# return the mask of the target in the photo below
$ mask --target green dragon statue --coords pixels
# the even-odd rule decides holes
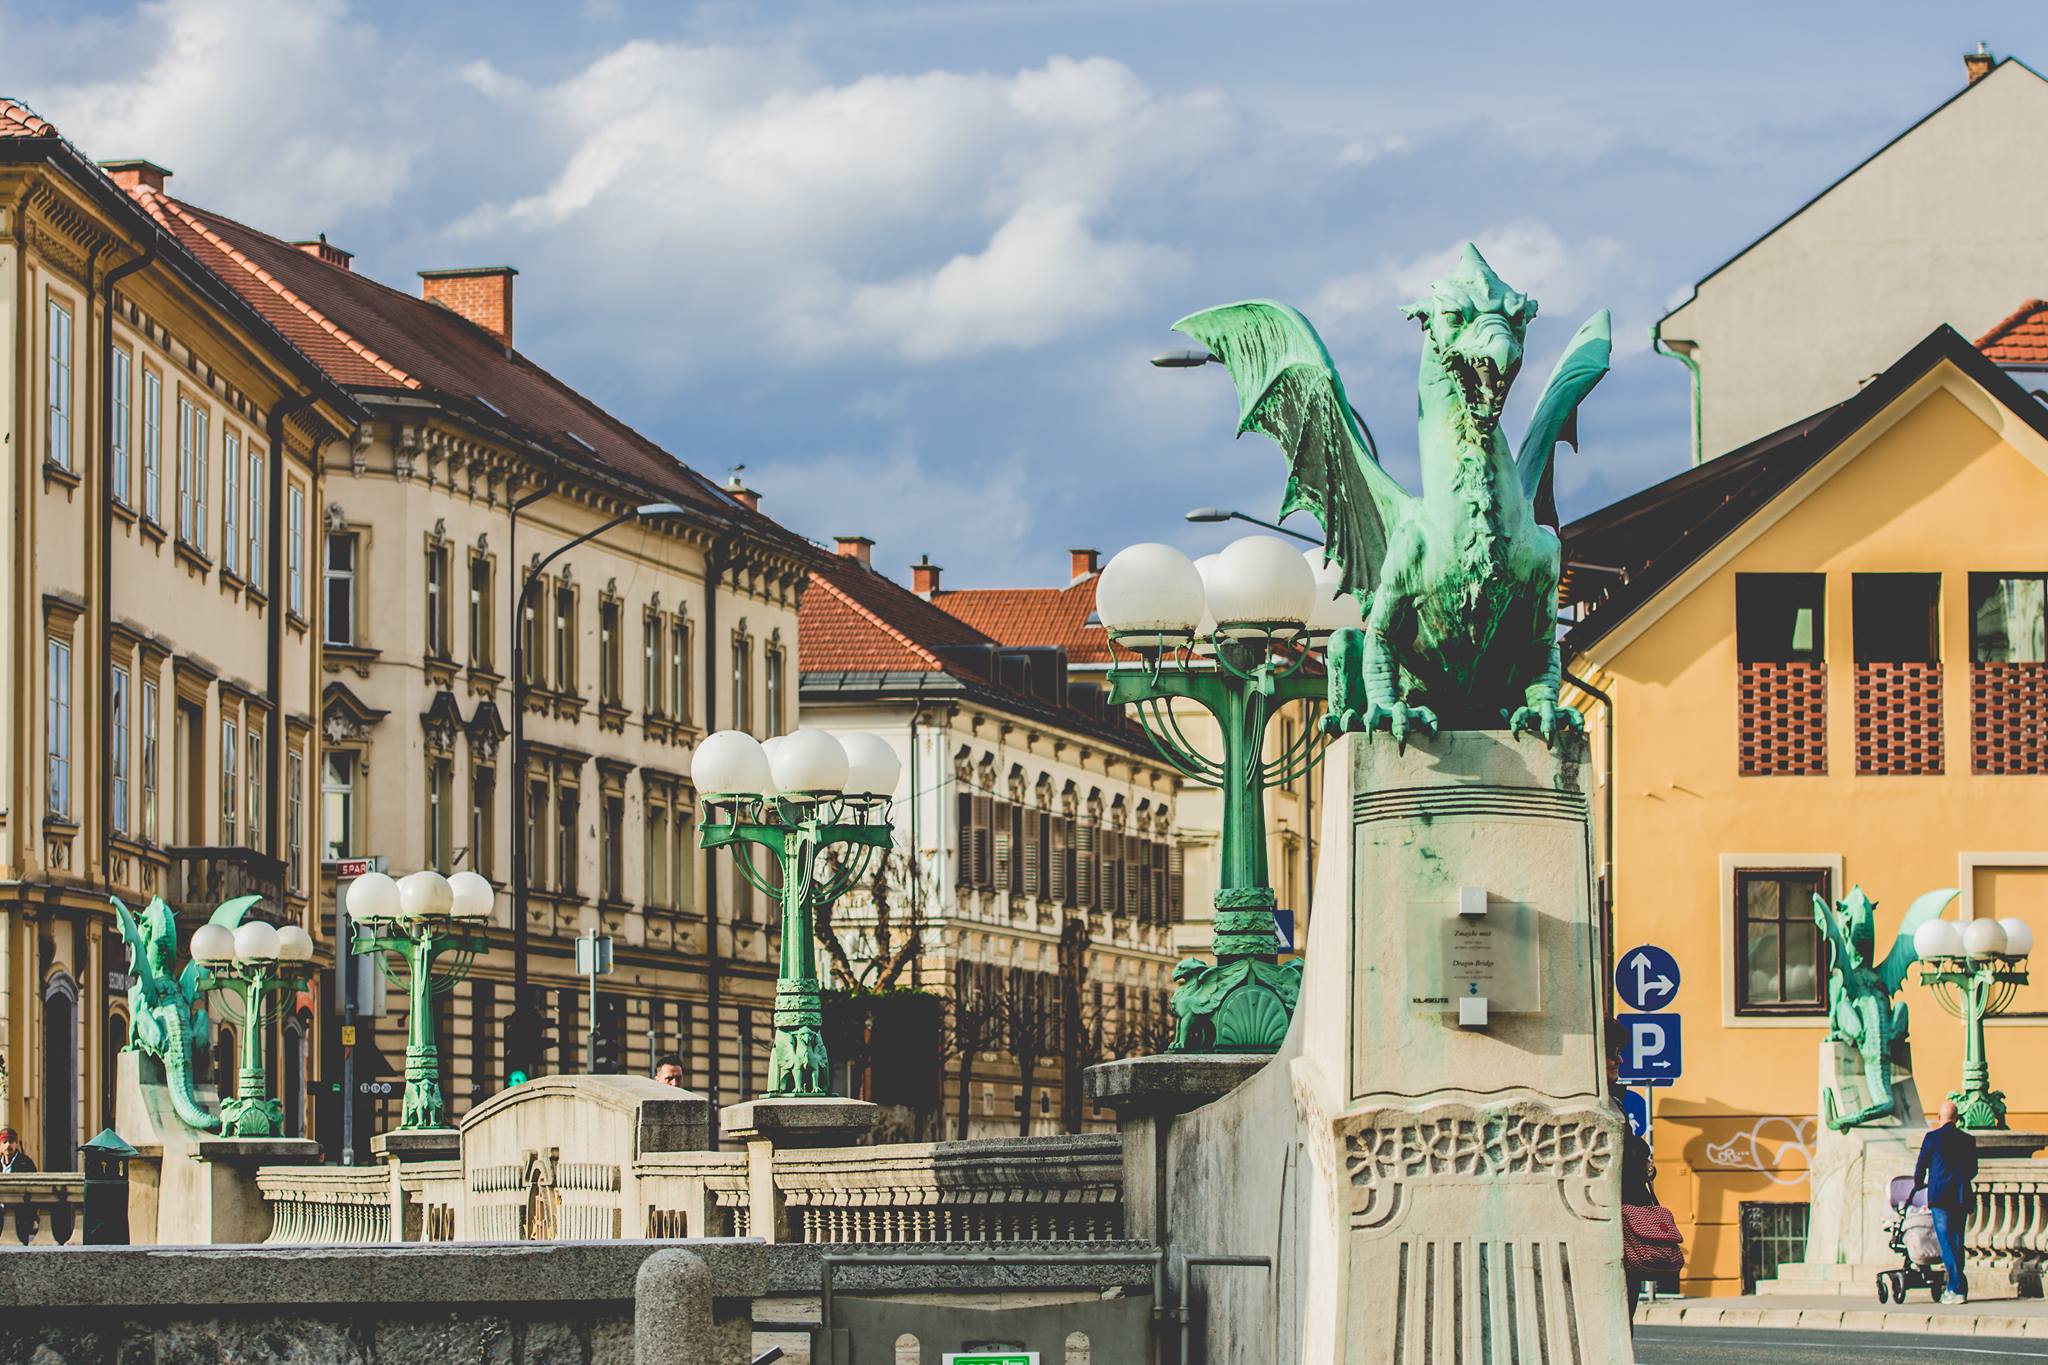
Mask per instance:
[[[1859,1107],[1845,1107],[1831,1078],[1824,1085],[1824,1120],[1831,1129],[1841,1131],[1889,1117],[1894,1113],[1894,1051],[1909,1036],[1907,1003],[1892,1000],[1917,958],[1913,934],[1923,924],[1938,917],[1960,891],[1951,888],[1929,892],[1913,902],[1882,962],[1875,958],[1875,904],[1857,884],[1847,899],[1831,906],[1817,894],[1813,899],[1813,914],[1831,949],[1827,1040],[1852,1044],[1861,1054],[1869,1102]]]
[[[1412,732],[1435,733],[1439,706],[1451,723],[1534,732],[1549,742],[1584,725],[1576,710],[1560,703],[1555,610],[1561,542],[1539,516],[1555,521],[1551,482],[1552,455],[1559,440],[1575,440],[1576,409],[1609,368],[1610,318],[1603,310],[1582,326],[1551,376],[1516,456],[1498,426],[1537,301],[1504,285],[1475,247],[1467,244],[1456,267],[1404,313],[1423,329],[1418,429],[1423,495],[1413,497],[1386,472],[1319,335],[1300,311],[1269,301],[1244,302],[1199,312],[1175,324],[1228,366],[1240,399],[1239,433],[1260,430],[1285,450],[1292,469],[1280,514],[1309,510],[1325,527],[1327,562],[1341,568],[1341,585],[1365,610],[1365,631],[1339,631],[1329,644],[1329,730],[1385,730],[1404,745]]]
[[[152,898],[138,921],[118,897],[110,897],[135,980],[128,993],[131,1020],[129,1049],[155,1057],[162,1063],[175,1112],[184,1123],[200,1132],[219,1132],[222,1119],[201,1104],[194,1083],[191,1052],[203,1014],[199,1004],[213,984],[212,972],[196,961],[189,962],[181,973],[173,975],[177,936],[174,911],[159,897]],[[248,896],[226,901],[213,912],[209,921],[234,930],[260,897]]]

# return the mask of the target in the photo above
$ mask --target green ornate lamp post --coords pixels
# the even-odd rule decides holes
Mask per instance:
[[[832,902],[862,880],[876,855],[894,845],[889,810],[901,763],[886,741],[866,733],[838,737],[822,731],[800,730],[761,744],[743,731],[713,733],[696,749],[691,778],[704,797],[708,817],[701,826],[701,845],[707,849],[733,846],[740,875],[781,907],[781,940],[768,1094],[770,1098],[816,1098],[830,1095],[814,937],[816,909]],[[820,855],[832,845],[851,845],[855,854],[828,870]],[[748,845],[767,849],[773,871],[756,868]]]
[[[397,881],[375,871],[355,879],[347,893],[347,910],[358,931],[351,946],[355,955],[376,954],[386,978],[408,990],[408,1038],[400,1130],[445,1129],[446,1111],[440,1080],[432,997],[445,994],[467,975],[476,955],[489,947],[480,925],[490,917],[496,894],[489,880],[470,870],[449,877],[424,869]]]
[[[1923,983],[1931,987],[1943,1008],[1964,1023],[1965,1053],[1962,1088],[1948,1096],[1959,1106],[1961,1127],[1978,1130],[2003,1130],[2007,1125],[2004,1094],[1990,1088],[1984,1021],[2005,1011],[2029,977],[2024,963],[2032,948],[2032,929],[2023,920],[2008,918],[2000,920],[1974,919],[1963,923],[1942,919],[1922,924],[1913,936]]]
[[[208,973],[210,987],[230,991],[239,997],[241,1030],[236,1095],[221,1102],[221,1135],[233,1138],[273,1137],[283,1133],[283,1106],[271,1096],[266,1047],[267,1027],[276,1019],[279,1002],[301,991],[312,972],[313,943],[306,931],[295,924],[276,927],[261,921],[249,921],[233,929],[215,922],[195,929],[190,946],[192,959]]]
[[[1279,1049],[1300,990],[1300,959],[1279,963],[1275,897],[1268,871],[1264,792],[1302,777],[1319,761],[1329,742],[1318,727],[1304,726],[1300,738],[1273,759],[1265,758],[1265,733],[1274,714],[1291,702],[1321,700],[1328,690],[1324,674],[1309,664],[1331,630],[1360,624],[1356,603],[1338,593],[1336,571],[1322,567],[1320,548],[1304,555],[1273,537],[1252,535],[1197,563],[1162,543],[1131,546],[1112,558],[1097,583],[1097,610],[1112,639],[1111,703],[1131,705],[1162,756],[1191,780],[1220,788],[1222,798],[1221,863],[1213,930],[1214,963],[1190,958],[1177,967],[1173,1008],[1178,1020],[1171,1051],[1269,1053]],[[1182,701],[1207,710],[1221,732],[1221,757],[1199,753],[1174,709]]]

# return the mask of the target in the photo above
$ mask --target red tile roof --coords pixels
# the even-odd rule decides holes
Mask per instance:
[[[131,198],[341,385],[361,396],[414,393],[435,398],[458,413],[543,446],[567,463],[588,466],[794,546],[797,538],[766,516],[746,509],[689,466],[512,348],[456,313],[319,258],[287,242],[182,200],[138,186],[128,191]]]
[[[1088,625],[1087,618],[1094,612],[1097,575],[1089,575],[1064,588],[1026,588],[942,591],[932,597],[933,604],[1006,646],[1060,646],[1066,648],[1072,665],[1104,664],[1110,662],[1107,634],[1100,625]]]
[[[26,105],[9,97],[0,96],[0,137],[58,137],[56,127],[37,115]]]
[[[1999,365],[2048,366],[2048,301],[2033,298],[1978,339],[1976,346],[1990,359]]]

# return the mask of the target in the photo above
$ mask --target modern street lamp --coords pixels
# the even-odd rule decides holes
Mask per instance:
[[[1985,1019],[2004,1013],[2029,977],[2025,964],[2034,942],[2031,927],[2019,918],[1957,920],[1936,919],[1923,924],[1914,934],[1914,948],[1920,960],[1922,983],[1931,987],[1944,1010],[1964,1022],[1965,1052],[1962,1088],[1948,1096],[1959,1106],[1961,1127],[1976,1130],[2002,1130],[2008,1126],[2004,1094],[1990,1088],[1985,1041]]]
[[[1104,569],[1097,584],[1097,608],[1112,644],[1111,703],[1131,705],[1161,755],[1189,779],[1220,788],[1222,799],[1221,869],[1215,903],[1212,964],[1191,959],[1177,968],[1173,1008],[1178,1020],[1171,1051],[1270,1053],[1283,1041],[1300,987],[1300,961],[1278,964],[1277,900],[1270,883],[1263,792],[1306,775],[1329,744],[1319,727],[1303,726],[1301,737],[1269,762],[1264,756],[1266,730],[1273,715],[1288,703],[1323,698],[1327,681],[1309,665],[1332,630],[1363,624],[1357,603],[1339,591],[1338,570],[1322,564],[1320,549],[1301,554],[1275,538],[1253,535],[1195,563],[1170,545],[1142,544],[1124,549]],[[1173,709],[1183,699],[1209,711],[1222,733],[1220,759],[1198,753]]]
[[[641,504],[560,545],[533,565],[513,599],[511,619],[512,720],[509,728],[511,769],[514,776],[512,812],[513,976],[514,1006],[508,1029],[508,1080],[515,1085],[531,1076],[537,1063],[538,1021],[528,1002],[528,909],[527,787],[524,765],[524,718],[528,688],[523,628],[527,611],[543,579],[543,571],[558,558],[627,521],[682,515],[683,509],[672,501]],[[516,554],[517,510],[549,494],[551,487],[529,495],[515,505],[512,553]]]
[[[690,772],[707,808],[699,839],[706,850],[734,845],[736,867],[750,884],[781,906],[781,945],[773,1020],[774,1032],[767,1093],[770,1098],[817,1098],[831,1094],[813,933],[818,907],[828,906],[864,878],[878,852],[894,846],[888,811],[902,768],[888,742],[871,734],[835,735],[802,729],[762,744],[741,730],[714,732],[697,749]],[[858,852],[835,869],[821,865],[822,852],[833,845],[851,845]],[[767,848],[775,864],[772,877],[755,866],[746,844]]]
[[[496,894],[488,879],[471,870],[450,877],[425,869],[398,880],[374,871],[355,879],[347,893],[347,911],[359,929],[350,947],[355,955],[375,954],[387,979],[408,990],[408,1036],[400,1130],[447,1128],[432,1001],[467,976],[476,955],[489,947],[482,926],[491,916]]]
[[[276,1018],[280,1001],[298,994],[313,973],[313,943],[306,930],[296,925],[276,926],[252,919],[233,929],[212,922],[195,929],[190,946],[192,958],[211,975],[210,985],[228,989],[240,997],[242,1025],[236,1095],[221,1103],[221,1136],[247,1138],[279,1136],[283,1131],[283,1106],[270,1093],[266,1045],[267,1028]]]
[[[1324,543],[1315,537],[1291,529],[1277,523],[1254,517],[1237,510],[1212,507],[1198,507],[1187,512],[1183,518],[1189,522],[1204,523],[1218,523],[1231,520],[1239,520],[1278,532],[1304,542],[1320,546]]]

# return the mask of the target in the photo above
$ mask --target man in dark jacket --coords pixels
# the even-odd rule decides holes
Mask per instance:
[[[0,1175],[21,1175],[37,1173],[37,1166],[24,1150],[20,1142],[18,1133],[11,1127],[0,1127]],[[18,1240],[25,1244],[34,1239],[39,1220],[32,1206],[22,1204],[13,1212]],[[0,1228],[6,1224],[6,1208],[0,1204]]]
[[[1958,1125],[1959,1109],[1952,1100],[1944,1100],[1938,1110],[1939,1123],[1925,1137],[1915,1170],[1915,1190],[1927,1189],[1927,1199],[1946,1274],[1946,1287],[1940,1301],[1945,1304],[1967,1303],[1967,1281],[1964,1274],[1962,1239],[1973,1201],[1972,1181],[1977,1170],[1976,1139]]]

